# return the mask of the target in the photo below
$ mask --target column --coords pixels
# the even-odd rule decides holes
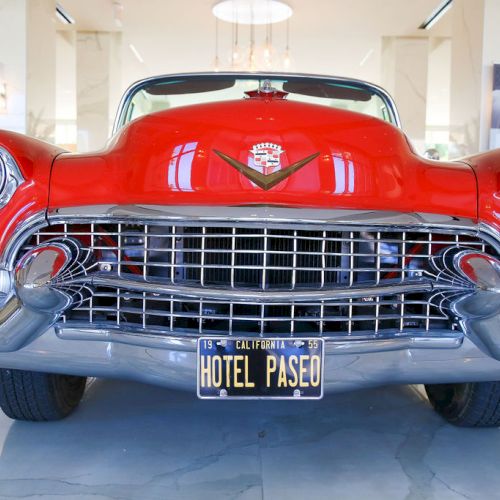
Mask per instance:
[[[481,80],[482,92],[481,106],[480,135],[480,150],[483,151],[494,147],[498,147],[498,140],[494,141],[490,134],[492,121],[494,74],[494,64],[500,64],[500,43],[499,39],[500,31],[500,2],[497,0],[485,0],[484,30],[482,60],[482,76]]]
[[[12,130],[23,134],[26,130],[26,55],[26,2],[22,0],[1,0],[0,5],[0,87],[3,95],[5,91],[5,101],[2,96],[0,106],[0,129]]]
[[[452,8],[453,22],[451,78],[450,135],[452,156],[470,155],[489,148],[489,132],[491,124],[491,106],[493,82],[493,64],[500,62],[500,45],[498,41],[498,26],[500,26],[500,3],[496,0],[455,0]]]
[[[418,150],[422,152],[425,150],[427,90],[428,46],[428,38],[406,37],[384,37],[382,43],[382,79],[383,85],[391,94],[395,101],[401,116],[402,125],[404,130]]]
[[[56,33],[55,14],[55,0],[0,0],[0,93],[5,94],[0,100],[0,128],[26,133],[42,139],[52,141],[54,137],[55,113],[55,37]]]
[[[56,25],[55,14],[56,4],[55,0],[28,0],[27,18],[26,22],[27,30],[26,77],[26,134],[50,142],[55,141],[56,91]]]
[[[119,49],[121,42],[121,34],[106,32],[78,32],[76,41],[77,51],[77,135],[78,151],[83,152],[95,150],[104,147],[110,135],[116,104],[116,95],[121,91],[120,78],[121,62]]]
[[[441,159],[448,158],[450,118],[450,99],[451,77],[451,39],[442,37],[434,37],[429,39],[428,84],[427,96],[426,137],[426,143],[428,148],[434,148],[438,150]]]
[[[77,151],[77,131],[76,122],[77,118],[76,77],[76,32],[70,29],[58,31],[56,42],[56,55],[57,59],[56,68],[56,143],[67,150],[73,151]]]

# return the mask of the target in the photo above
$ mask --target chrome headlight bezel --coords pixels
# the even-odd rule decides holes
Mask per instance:
[[[0,146],[0,209],[4,207],[10,200],[19,186],[25,181],[20,170],[16,162],[11,154],[7,150]]]

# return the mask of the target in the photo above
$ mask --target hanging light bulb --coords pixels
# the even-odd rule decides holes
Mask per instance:
[[[255,54],[254,50],[251,49],[250,51],[249,58],[249,71],[254,72],[256,71],[256,61]]]
[[[214,71],[216,72],[220,71],[219,47],[219,27],[218,22],[219,24],[218,18],[216,18],[215,31],[215,55],[213,67]]]
[[[285,51],[283,62],[284,68],[288,70],[291,66],[291,58],[289,49],[287,48]]]
[[[270,23],[266,25],[266,38],[263,52],[264,66],[269,69],[272,67],[272,24]]]
[[[251,41],[248,51],[248,70],[251,71],[256,71],[257,67],[257,57],[255,43],[254,41]]]
[[[220,61],[218,56],[216,56],[214,60],[213,67],[213,68],[215,72],[219,72],[220,70]]]
[[[291,65],[290,44],[290,28],[289,21],[287,18],[286,25],[286,45],[284,57],[283,61],[283,65],[286,70],[290,69]]]
[[[266,47],[265,45],[263,52],[263,64],[265,68],[269,70],[272,69],[273,65],[273,54],[272,47]]]
[[[231,64],[233,68],[237,68],[239,66],[241,57],[239,43],[239,24],[234,22],[233,35],[232,51],[231,58]]]
[[[270,17],[270,13],[269,0],[268,0],[267,4],[268,16],[268,21],[265,27],[266,33],[264,51],[264,57],[269,59],[270,55],[270,42],[271,44],[270,35],[270,28],[271,24]]]
[[[238,67],[240,63],[240,53],[238,48],[236,47],[235,47],[232,53],[231,60],[231,65],[233,69],[239,68]]]
[[[264,54],[264,60],[263,62],[266,69],[271,69],[272,67],[272,60],[270,54],[268,55]]]
[[[256,69],[255,47],[255,28],[253,22],[250,25],[250,46],[249,50],[248,67],[249,71],[255,71]]]

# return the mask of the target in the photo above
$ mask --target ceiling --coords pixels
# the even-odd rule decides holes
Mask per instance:
[[[429,32],[416,29],[442,0],[299,0],[286,0],[295,12],[290,21],[290,43],[292,58],[291,71],[343,75],[380,82],[381,41],[384,36],[420,37],[425,36],[447,37],[451,35],[451,17],[448,12]],[[117,31],[122,33],[122,61],[124,86],[132,81],[152,74],[212,70],[215,57],[215,18],[210,11],[216,0],[76,0],[58,0],[76,21],[75,25],[68,27],[61,24],[60,29],[100,31]],[[219,22],[219,58],[229,65],[232,32],[230,23]],[[273,43],[278,49],[277,59],[282,56],[286,41],[286,22],[273,25]],[[242,44],[249,40],[248,27],[239,29]],[[264,35],[263,27],[256,31],[257,43],[263,42]]]
[[[351,0],[285,0],[294,10],[292,21],[295,28],[310,31],[313,25],[315,34],[324,29],[327,33],[331,33],[332,28],[343,33],[378,33],[385,36],[419,36],[423,33],[416,28],[434,10],[441,0]],[[123,16],[124,28],[142,23],[147,20],[160,25],[165,29],[185,22],[187,28],[200,22],[207,23],[215,22],[210,11],[216,0],[85,0],[60,0],[60,4],[75,18],[79,30],[115,31],[120,29],[116,22],[116,17]],[[451,30],[450,15],[441,20],[432,31],[436,36],[449,36]]]

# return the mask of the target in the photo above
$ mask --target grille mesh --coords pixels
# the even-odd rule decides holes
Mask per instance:
[[[187,222],[178,224],[107,223],[61,224],[42,230],[33,237],[26,248],[52,238],[63,236],[74,237],[93,250],[97,258],[96,269],[114,272],[121,276],[130,275],[148,280],[161,279],[180,284],[231,289],[280,290],[316,290],[339,286],[376,285],[386,280],[399,282],[409,278],[432,275],[429,265],[429,258],[447,247],[454,246],[495,253],[484,241],[466,234],[453,234],[445,230],[424,232],[400,231],[386,227],[372,231],[356,228],[330,227],[317,229],[307,229],[289,224],[273,227],[250,223],[234,225],[221,224],[201,225]],[[396,336],[408,330],[428,332],[435,328],[452,328],[448,316],[423,293],[412,293],[325,302],[264,304],[196,299],[106,287],[96,287],[92,297],[65,315],[64,322],[76,321],[159,333],[273,335],[303,334],[320,336],[355,335],[359,337],[390,333]]]

